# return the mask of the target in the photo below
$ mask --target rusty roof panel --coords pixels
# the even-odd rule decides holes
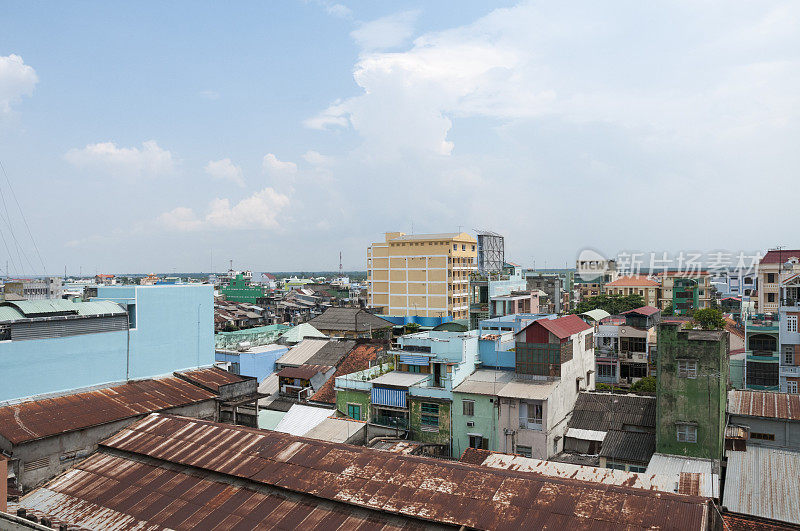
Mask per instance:
[[[728,414],[735,415],[753,416],[788,420],[800,420],[800,395],[785,393],[761,391],[739,390],[730,390],[728,396]]]
[[[295,495],[283,496],[273,492],[261,492],[236,484],[169,467],[146,463],[137,458],[96,453],[66,473],[22,498],[19,504],[31,514],[50,517],[54,523],[89,529],[240,529],[334,529],[342,525],[349,529],[401,529],[407,527],[379,514],[357,513],[345,506],[299,498]],[[105,489],[96,486],[113,484],[113,488]]]
[[[194,384],[214,392],[218,392],[220,386],[245,381],[248,379],[217,367],[207,367],[199,369],[174,373],[175,376],[188,381]]]
[[[589,484],[567,478],[555,478],[512,470],[490,469],[462,463],[384,452],[378,450],[302,438],[285,434],[158,414],[134,424],[101,444],[122,451],[130,451],[215,472],[220,472],[300,493],[336,500],[359,507],[438,522],[487,529],[497,528],[534,512],[541,522],[555,522],[577,528],[648,527],[675,528],[700,527],[706,523],[708,499],[654,492],[617,485]],[[678,516],[670,526],[653,519],[653,513]],[[248,459],[248,467],[235,466]],[[287,518],[294,520],[293,513],[285,513]]]
[[[116,386],[50,398],[26,401],[0,407],[0,435],[16,445],[39,439],[150,413],[213,399],[213,394],[178,378],[168,377],[158,379],[133,381]]]

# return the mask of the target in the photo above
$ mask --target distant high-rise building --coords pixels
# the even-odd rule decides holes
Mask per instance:
[[[476,270],[477,240],[467,233],[405,235],[399,232],[386,233],[384,242],[373,243],[367,250],[368,292],[368,305],[386,315],[395,316],[450,317],[457,319],[469,318],[469,275]]]

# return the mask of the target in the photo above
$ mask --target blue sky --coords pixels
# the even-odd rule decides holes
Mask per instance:
[[[751,250],[781,244],[795,247],[800,97],[800,9],[795,2],[554,3],[415,2],[286,2],[277,3],[145,2],[135,4],[6,2],[0,42],[0,156],[49,272],[129,272],[209,270],[212,250],[218,271],[232,258],[237,266],[261,270],[336,268],[341,249],[345,268],[363,269],[365,245],[392,230],[438,232],[487,227],[507,235],[507,256],[525,264],[571,264],[580,248],[661,250],[700,249]],[[10,221],[23,252],[17,252],[6,222],[0,222],[11,249],[12,272],[40,273],[42,269],[18,212],[9,198]]]

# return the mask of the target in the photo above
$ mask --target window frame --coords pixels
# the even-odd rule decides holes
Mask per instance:
[[[361,415],[361,404],[353,403],[349,403],[348,401],[347,406],[347,416],[356,420],[362,420]],[[351,412],[353,408],[357,408],[358,412],[358,417],[354,417]]]
[[[697,426],[690,424],[680,424],[680,423],[676,425],[676,438],[678,442],[687,443],[697,443]],[[681,438],[683,435],[683,439]]]
[[[532,458],[532,447],[530,446],[520,445],[516,445],[515,449],[515,453],[519,455],[522,455],[523,457]]]
[[[697,379],[698,371],[698,364],[696,359],[677,359],[677,377],[685,379]],[[692,366],[688,365],[691,363]]]
[[[462,415],[471,417],[475,416],[475,400],[471,399],[462,399]]]

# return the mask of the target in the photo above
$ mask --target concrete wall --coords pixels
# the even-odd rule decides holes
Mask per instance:
[[[771,434],[775,437],[774,441],[752,438],[748,440],[747,445],[753,445],[786,448],[800,451],[800,421],[789,422],[777,419],[769,419],[745,416],[730,415],[728,424],[745,426],[749,427],[751,434],[756,433]]]
[[[229,362],[236,362],[240,364],[239,371],[239,375],[255,377],[260,382],[275,371],[275,362],[282,356],[288,352],[288,347],[282,347],[278,348],[263,351],[249,352],[229,352],[217,351],[215,354],[216,361]]]
[[[178,286],[99,286],[97,299],[114,301],[126,306],[135,305],[135,327],[130,332],[130,353],[127,331],[106,332],[55,338],[0,342],[0,356],[3,368],[0,389],[0,401],[9,400],[123,381],[127,379],[146,378],[168,374],[174,371],[211,365],[214,359],[213,320],[213,288],[209,285],[182,285]]]
[[[344,415],[347,415],[348,409],[347,404],[359,404],[361,407],[361,419],[356,419],[366,421],[370,420],[370,393],[361,391],[349,390],[341,390],[336,392],[336,405],[337,411]]]
[[[451,403],[432,399],[416,398],[409,397],[410,424],[411,436],[413,440],[427,443],[444,444],[450,444],[451,430],[450,432],[451,422]],[[439,422],[438,431],[434,432],[422,430],[421,419],[421,405],[423,402],[428,403],[436,403],[439,407]]]
[[[452,455],[458,458],[469,445],[469,433],[479,434],[487,440],[487,449],[497,451],[498,414],[495,397],[483,395],[460,393],[453,393],[452,416],[453,450]],[[467,416],[463,415],[463,403],[465,399],[474,401],[474,416]],[[468,427],[466,422],[474,422],[474,427]]]
[[[688,339],[695,336],[715,334],[712,332],[701,332],[680,330],[679,326],[671,324],[661,324],[658,331],[657,403],[657,452],[678,455],[717,459],[722,459],[727,391],[727,381],[729,372],[727,334],[719,332],[719,340]],[[694,359],[698,361],[697,379],[677,377],[678,359]],[[677,431],[679,423],[694,423],[697,427],[697,443],[677,442]]]
[[[25,443],[12,448],[5,439],[0,438],[0,444],[3,449],[12,453],[12,465],[19,484],[25,491],[29,490],[61,473],[96,450],[98,443],[147,415],[141,415],[105,424]],[[214,420],[216,412],[216,400],[208,400],[203,402],[163,411],[168,413],[196,418]],[[37,468],[33,469],[27,463],[37,461]]]

